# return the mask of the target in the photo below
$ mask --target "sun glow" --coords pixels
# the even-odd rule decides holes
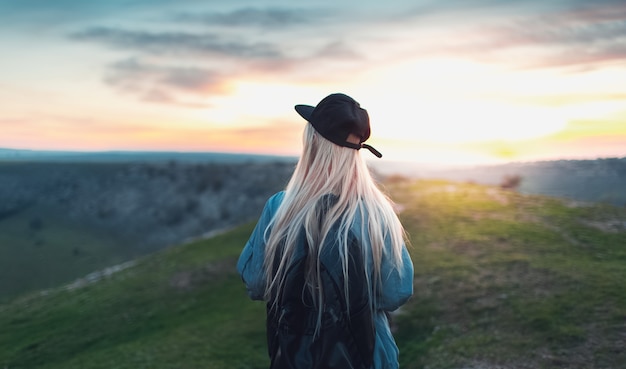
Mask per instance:
[[[328,92],[322,89],[317,90],[308,86],[270,83],[263,81],[240,81],[233,85],[233,90],[231,94],[212,98],[211,107],[203,112],[206,119],[212,123],[233,126],[243,126],[288,118],[295,119],[294,111],[289,107],[301,103],[315,104]]]
[[[498,140],[522,140],[544,136],[560,131],[566,126],[567,122],[559,112],[552,109],[512,105],[494,102],[478,101],[436,101],[423,101],[418,108],[408,104],[396,105],[387,108],[381,107],[373,114],[372,119],[376,121],[377,135],[387,138],[402,137],[427,141],[453,143]]]
[[[438,59],[399,64],[383,70],[376,75],[370,77],[367,83],[372,86],[376,86],[376,91],[367,95],[368,105],[377,134],[387,138],[400,137],[439,142],[470,142],[490,140],[520,140],[548,135],[563,129],[567,123],[566,117],[557,108],[507,102],[491,97],[501,87],[504,78],[512,78],[503,71],[485,65],[464,61]]]

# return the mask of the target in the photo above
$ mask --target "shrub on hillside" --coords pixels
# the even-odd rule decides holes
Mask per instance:
[[[520,175],[505,175],[500,184],[501,189],[512,190],[517,190],[521,184],[522,178]]]

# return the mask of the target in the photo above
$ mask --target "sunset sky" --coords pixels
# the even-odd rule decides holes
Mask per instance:
[[[304,121],[293,111],[293,104],[315,104],[330,92],[344,92],[354,97],[370,113],[372,128],[371,144],[384,154],[383,160],[465,164],[558,159],[583,159],[626,156],[626,1],[566,1],[460,1],[364,1],[132,0],[25,0],[0,2],[0,148],[72,150],[147,150],[206,151],[298,155]]]

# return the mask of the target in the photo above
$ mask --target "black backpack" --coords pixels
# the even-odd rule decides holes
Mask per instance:
[[[321,327],[317,335],[315,335],[318,313],[313,306],[309,290],[305,286],[305,266],[307,257],[305,240],[300,246],[302,256],[296,259],[287,269],[284,287],[276,304],[272,304],[275,293],[267,306],[267,333],[268,349],[271,362],[270,369],[370,369],[372,365],[375,335],[372,309],[368,298],[366,278],[359,243],[352,235],[349,239],[349,280],[345,281],[342,273],[341,262],[335,241],[331,239],[321,255],[321,277],[324,299]],[[345,282],[349,284],[349,313],[343,286]]]

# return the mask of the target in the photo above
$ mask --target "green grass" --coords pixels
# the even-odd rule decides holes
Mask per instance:
[[[134,266],[93,284],[69,291],[60,289],[43,295],[37,293],[24,296],[0,308],[0,367],[15,368],[197,368],[258,368],[266,366],[263,304],[250,302],[234,267],[236,259],[251,230],[250,225],[228,234],[164,251],[142,259]]]
[[[12,216],[0,220],[0,302],[23,292],[55,287],[62,283],[67,283],[92,271],[122,262],[134,256],[132,250],[106,232],[70,222],[42,207],[31,207]]]
[[[402,207],[401,218],[410,236],[410,250],[415,266],[415,294],[393,318],[394,333],[400,348],[401,368],[626,368],[626,288],[626,231],[613,225],[626,221],[626,210],[602,205],[574,206],[548,198],[529,196],[478,185],[428,181],[389,184],[391,196]],[[250,301],[235,270],[235,262],[254,225],[249,224],[208,240],[175,247],[139,259],[135,265],[98,282],[71,290],[59,289],[24,295],[0,307],[0,368],[265,368],[268,364],[265,340],[264,303]]]
[[[602,231],[598,226],[615,220],[626,221],[626,210],[603,205],[572,207],[560,201],[467,184],[450,184],[434,182],[419,182],[391,187],[397,202],[406,206],[402,216],[412,240],[412,254],[415,266],[415,295],[396,319],[402,368],[443,368],[466,367],[599,368],[626,367],[626,290],[622,287],[626,278],[626,231]]]

